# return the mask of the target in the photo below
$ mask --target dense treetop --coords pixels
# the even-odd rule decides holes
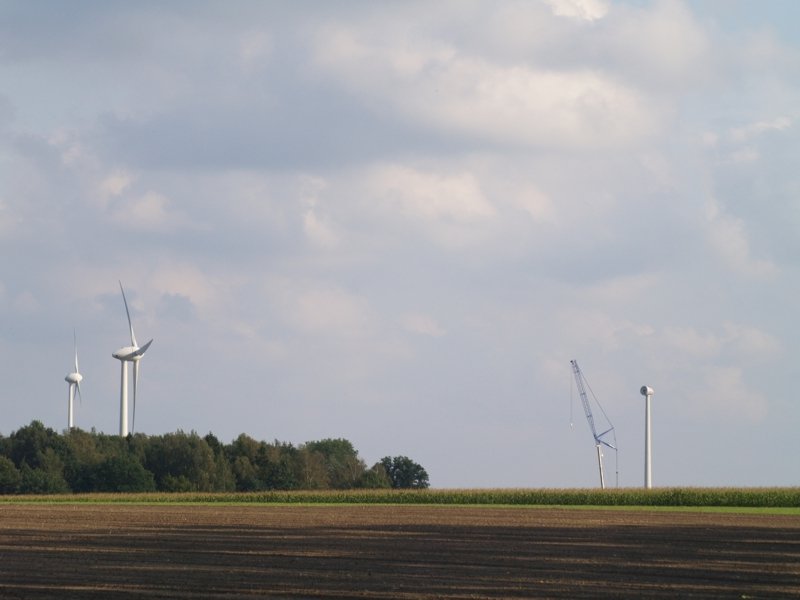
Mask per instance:
[[[211,432],[202,438],[196,433],[177,432],[151,437],[140,433],[121,437],[76,429],[60,434],[36,420],[6,437],[0,435],[0,494],[176,491],[240,491],[368,488],[427,488],[429,484],[426,470],[405,456],[385,457],[369,469],[349,441],[344,439],[326,439],[297,446],[284,442],[266,443],[241,434],[229,444],[222,444]]]

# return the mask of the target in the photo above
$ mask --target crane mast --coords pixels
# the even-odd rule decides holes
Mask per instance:
[[[594,417],[592,413],[588,397],[586,391],[585,378],[576,360],[570,360],[575,381],[584,410],[595,444],[597,456],[601,488],[605,490],[605,477],[603,461],[602,445],[617,451],[616,444],[616,440],[614,428],[597,400],[595,399],[608,424],[610,427],[601,433],[597,433]],[[613,443],[605,440],[604,437],[610,434],[614,439]]]

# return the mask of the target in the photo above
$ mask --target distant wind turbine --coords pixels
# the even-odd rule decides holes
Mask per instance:
[[[152,343],[152,339],[141,347],[137,344],[123,287],[120,280],[120,285],[129,325],[131,344],[112,353],[113,357],[121,361],[120,413],[120,436],[128,436],[128,421],[127,376],[128,372],[127,363],[133,362],[133,416],[132,425],[135,425],[136,398],[139,373],[139,361]]]
[[[67,381],[69,385],[68,400],[68,430],[70,430],[74,427],[73,414],[74,399],[76,389],[79,398],[82,402],[80,383],[83,378],[79,371],[76,335],[74,331],[74,371],[65,376],[65,381]]]

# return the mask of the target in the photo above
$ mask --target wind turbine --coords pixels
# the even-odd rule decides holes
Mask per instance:
[[[120,412],[120,436],[124,437],[128,435],[128,397],[127,393],[128,383],[128,375],[127,362],[133,362],[133,424],[135,424],[135,417],[136,397],[139,372],[139,361],[151,344],[152,339],[141,347],[138,346],[135,336],[123,287],[120,280],[120,286],[128,320],[131,339],[131,345],[121,348],[111,355],[121,362]]]
[[[79,398],[82,403],[82,398],[80,388],[80,383],[83,378],[79,371],[76,336],[74,331],[74,371],[65,376],[65,381],[67,381],[69,385],[68,400],[68,430],[72,429],[74,425],[73,418],[73,408],[75,393],[76,389]]]

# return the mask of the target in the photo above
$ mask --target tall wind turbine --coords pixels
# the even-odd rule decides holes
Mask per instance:
[[[74,331],[74,371],[65,376],[65,381],[67,381],[69,385],[68,400],[68,430],[72,429],[74,425],[73,418],[73,410],[75,391],[77,390],[78,397],[82,400],[80,388],[80,383],[83,378],[79,371],[76,335]]]
[[[153,340],[152,339],[141,347],[137,344],[123,287],[120,280],[120,287],[122,294],[128,320],[131,340],[131,345],[121,348],[111,355],[121,362],[120,412],[120,436],[124,437],[128,435],[128,396],[127,392],[128,384],[128,375],[127,362],[133,362],[133,424],[135,424],[135,417],[136,397],[139,372],[139,361],[151,344]]]

